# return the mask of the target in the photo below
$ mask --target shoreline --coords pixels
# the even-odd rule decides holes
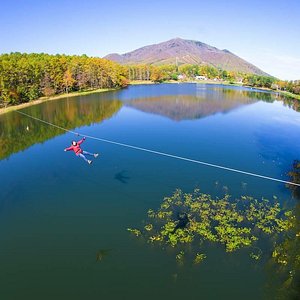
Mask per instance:
[[[129,82],[128,85],[128,86],[133,85],[149,85],[158,84],[153,81],[149,80],[133,80]]]
[[[13,111],[24,108],[42,103],[49,101],[63,99],[71,97],[74,97],[86,95],[96,93],[100,93],[114,91],[118,90],[120,88],[104,88],[106,89],[101,89],[89,90],[78,92],[74,92],[61,94],[47,97],[45,96],[32,101],[15,105],[12,105],[5,108],[0,108],[0,115]]]
[[[119,88],[106,88],[104,89],[100,89],[90,90],[78,92],[66,93],[48,97],[42,97],[32,101],[16,105],[9,106],[5,108],[0,108],[0,115],[16,110],[49,101],[63,99],[71,97],[81,96],[96,93],[100,93],[114,91],[121,89]],[[196,81],[191,80],[189,81],[180,81],[170,80],[161,83],[174,84],[190,83],[205,84],[219,84],[229,86],[235,86],[252,88],[264,91],[267,91],[281,94],[293,99],[300,101],[300,96],[286,91],[277,90],[273,90],[268,88],[258,87],[243,86],[242,84],[238,83],[232,83],[224,81],[222,82],[218,82],[210,80]],[[129,83],[128,86],[133,85],[148,85],[161,84],[148,80],[134,80]]]

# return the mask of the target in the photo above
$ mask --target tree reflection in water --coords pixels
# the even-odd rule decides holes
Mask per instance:
[[[300,299],[300,188],[291,185],[288,187],[292,189],[293,196],[297,202],[293,210],[293,214],[295,215],[294,223],[292,232],[285,236],[280,243],[276,243],[272,255],[272,257],[267,265],[267,271],[269,279],[269,283],[268,286],[276,290],[276,299]],[[293,164],[292,169],[288,174],[291,178],[291,182],[300,183],[300,161],[295,160]]]
[[[54,101],[48,102],[41,105],[32,106],[23,111],[28,114],[70,130],[79,127],[101,122],[112,117],[115,113],[119,111],[122,106],[121,100],[90,99],[90,101],[86,101],[84,96],[79,98]],[[41,143],[56,136],[64,133],[62,130],[42,123],[14,112],[3,114],[0,119],[0,160],[8,157],[12,154],[26,149],[36,143]]]

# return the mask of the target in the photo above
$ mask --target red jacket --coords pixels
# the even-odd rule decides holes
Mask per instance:
[[[80,148],[80,144],[82,144],[85,139],[85,136],[84,138],[77,142],[78,143],[74,146],[75,145],[72,145],[64,150],[69,151],[73,150],[77,156],[78,155],[81,153],[82,153],[82,149]]]

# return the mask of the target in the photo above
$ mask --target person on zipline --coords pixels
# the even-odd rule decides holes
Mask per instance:
[[[98,153],[92,154],[94,153],[90,153],[81,149],[80,145],[84,142],[86,138],[84,136],[83,139],[80,140],[76,142],[77,141],[72,141],[72,143],[70,147],[64,149],[64,151],[69,151],[73,150],[78,158],[79,157],[80,157],[84,159],[87,163],[91,164],[92,162],[92,160],[88,160],[85,155],[95,156],[93,157],[97,158],[99,154]]]

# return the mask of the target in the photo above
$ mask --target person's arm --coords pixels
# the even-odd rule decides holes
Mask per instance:
[[[64,151],[68,151],[73,150],[73,146],[71,146],[69,147],[64,149]]]
[[[79,145],[83,143],[83,140],[84,142],[86,138],[84,136],[83,139],[82,139],[76,143]]]

